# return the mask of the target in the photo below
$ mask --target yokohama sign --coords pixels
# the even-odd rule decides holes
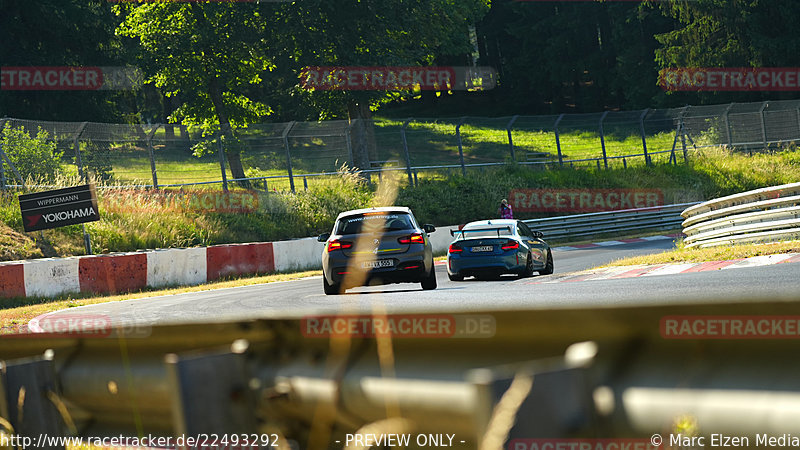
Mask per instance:
[[[82,185],[63,189],[20,195],[19,199],[24,229],[27,232],[42,230],[100,220],[95,189],[94,185]]]
[[[620,189],[513,189],[510,194],[510,200],[514,211],[521,212],[557,212],[561,213],[584,212],[597,212],[660,206],[664,204],[664,196],[662,190]]]

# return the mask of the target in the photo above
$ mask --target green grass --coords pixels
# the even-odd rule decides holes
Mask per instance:
[[[686,248],[679,242],[675,250],[648,255],[626,258],[614,261],[602,267],[637,265],[672,264],[690,262],[699,262],[733,260],[765,255],[792,253],[800,253],[800,241],[789,241],[791,242],[734,245],[705,248]]]
[[[465,164],[473,164],[502,162],[557,161],[558,152],[551,117],[519,119],[513,131],[514,155],[512,159],[506,128],[507,118],[468,119],[460,128]],[[411,166],[458,165],[460,161],[456,129],[457,119],[415,119],[406,130]],[[211,154],[196,158],[188,141],[177,140],[168,145],[155,145],[153,150],[159,184],[200,183],[220,180],[220,166],[215,144],[210,144]],[[334,172],[341,164],[351,160],[344,136],[312,136],[310,131],[308,136],[289,138],[292,169],[295,175]],[[152,184],[152,177],[149,153],[144,143],[98,143],[102,150],[97,158],[110,164],[115,182],[119,184]],[[247,130],[243,138],[243,163],[248,177],[287,176],[286,152],[280,136],[264,136],[257,130]],[[595,123],[573,123],[560,128],[561,156],[566,160],[602,158],[602,150],[599,132]],[[371,159],[375,161],[396,161],[394,165],[405,166],[405,155],[400,132],[403,121],[388,119],[376,119],[370,142]],[[638,127],[609,127],[605,129],[606,154],[610,157],[643,153]],[[668,150],[672,147],[674,134],[671,130],[647,135],[648,151]],[[289,184],[286,179],[267,181],[268,190],[289,190]],[[74,172],[73,150],[67,149],[64,167]],[[643,158],[625,160],[628,165],[643,165]],[[623,166],[621,160],[610,160],[611,166]],[[154,137],[156,143],[164,135],[161,129]],[[227,179],[234,178],[226,168]],[[265,189],[260,181],[255,187]],[[303,186],[301,178],[295,185]],[[309,178],[309,182],[315,182],[317,178]]]
[[[665,158],[654,158],[654,166],[630,165],[626,169],[614,164],[608,171],[592,165],[579,169],[538,170],[529,166],[514,165],[470,170],[467,177],[461,177],[460,170],[427,172],[419,176],[417,187],[410,186],[404,173],[397,173],[397,178],[384,175],[382,184],[374,174],[370,185],[360,176],[346,172],[336,176],[310,179],[308,191],[304,190],[301,178],[296,178],[298,192],[266,192],[258,185],[258,210],[244,214],[165,209],[155,194],[140,195],[130,190],[118,194],[99,188],[101,221],[86,224],[96,252],[130,251],[149,248],[181,247],[259,241],[269,241],[316,235],[329,230],[337,214],[344,210],[380,204],[397,204],[411,207],[420,222],[439,226],[456,224],[495,216],[499,199],[508,197],[512,188],[576,188],[599,189],[618,188],[663,189],[666,203],[707,199],[763,187],[795,182],[800,178],[800,151],[793,149],[749,155],[718,149],[710,149],[690,154],[689,164],[668,165]],[[6,192],[0,199],[0,223],[4,236],[0,243],[0,260],[84,254],[81,226],[71,226],[39,233],[23,233],[17,198],[20,192]],[[378,200],[377,185],[387,186],[390,179],[396,180],[396,185]],[[65,176],[58,182],[65,186],[79,184],[78,178]],[[519,218],[538,218],[541,214],[518,212],[514,215]],[[218,184],[195,188],[220,191]]]

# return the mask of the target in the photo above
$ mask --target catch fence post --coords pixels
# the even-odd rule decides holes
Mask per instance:
[[[154,151],[152,143],[153,136],[161,125],[162,124],[156,124],[147,137],[147,144],[149,155],[151,167],[152,181],[153,181],[154,189],[158,190],[158,181],[157,176],[156,165],[154,155]]]
[[[460,128],[463,123],[466,119],[466,117],[461,117],[456,127],[456,134],[459,152],[460,162],[461,167],[462,171],[462,176],[466,177],[466,173],[464,157],[463,150],[462,141],[460,132]]]
[[[599,131],[600,135],[603,158],[605,169],[608,169],[607,153],[606,148],[604,136],[604,132],[603,123],[606,117],[609,113],[609,111],[605,111],[602,115],[599,122]],[[598,162],[598,169],[599,167],[599,160]]]
[[[640,130],[643,147],[643,152],[645,159],[646,166],[649,166],[651,164],[646,142],[646,137],[644,125],[644,119],[646,115],[650,112],[650,108],[644,110],[640,116],[639,120]]]
[[[222,180],[223,190],[224,192],[228,192],[228,187],[226,171],[225,166],[225,159],[223,139],[224,136],[221,133],[218,138],[218,149]]]
[[[557,119],[554,125],[555,138],[556,142],[557,150],[558,155],[559,165],[563,167],[563,158],[560,141],[559,129],[559,125],[565,115],[562,113]]]
[[[5,170],[4,166],[6,157],[2,146],[2,135],[4,131],[4,127],[7,120],[8,119],[4,118],[0,120],[0,190],[6,190],[6,183]]]
[[[401,128],[401,135],[404,152],[405,159],[406,163],[406,169],[410,186],[414,187],[414,182],[412,173],[410,155],[407,140],[406,133],[406,129],[408,125],[413,118],[408,118],[403,124]]]
[[[735,103],[731,103],[725,110],[723,115],[725,124],[727,141],[728,147],[732,147],[732,133],[729,121],[729,113]]]
[[[82,163],[79,142],[80,137],[84,131],[88,124],[88,122],[83,122],[79,127],[74,138],[74,149],[79,177],[86,182],[86,176]]]
[[[289,179],[291,192],[295,193],[295,188],[292,169],[290,148],[288,141],[288,135],[295,124],[295,121],[291,121],[286,128],[282,134],[282,138],[284,145],[286,154],[287,166],[287,171]]]
[[[519,115],[514,115],[510,120],[506,127],[507,134],[508,138],[508,142],[512,161],[516,162],[515,149],[513,144],[512,133],[512,128],[514,123],[518,119]]]
[[[765,110],[768,105],[768,101],[764,101],[759,111],[761,123],[762,131],[762,138],[764,146],[764,150],[766,150],[768,146],[767,137],[766,125],[765,116]]]

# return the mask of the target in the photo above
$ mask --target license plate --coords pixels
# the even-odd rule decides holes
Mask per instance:
[[[493,246],[474,246],[476,247],[472,247],[471,251],[474,252],[492,252],[493,250]]]
[[[392,267],[394,263],[393,264],[393,260],[376,260],[372,261],[366,261],[362,263],[362,268],[375,268]]]

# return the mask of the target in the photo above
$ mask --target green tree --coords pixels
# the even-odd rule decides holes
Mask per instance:
[[[0,5],[0,61],[1,66],[122,66],[131,62],[131,48],[113,33],[118,23],[108,0],[1,0]],[[97,121],[138,121],[135,111],[143,106],[140,92],[104,90],[92,91],[21,91],[3,90],[0,96],[0,116],[42,120]]]
[[[800,17],[800,3],[795,0],[697,0],[691,2],[675,1],[659,4],[660,8],[678,23],[678,27],[673,31],[656,35],[661,47],[656,51],[655,59],[660,68],[679,67],[794,67],[800,47],[800,35],[795,31]],[[723,96],[705,93],[700,97],[719,103],[724,97],[743,102],[742,94],[728,94]],[[796,94],[771,94],[770,98],[780,95],[796,98]]]
[[[245,174],[241,159],[241,146],[237,144],[235,129],[261,119],[269,113],[269,107],[248,96],[248,87],[259,84],[263,74],[272,69],[267,33],[270,9],[254,3],[202,3],[155,2],[138,5],[117,6],[117,10],[124,18],[118,29],[119,34],[137,39],[143,51],[142,62],[150,75],[149,80],[169,96],[179,95],[183,102],[171,117],[189,125],[201,126],[206,132],[217,132],[226,137],[226,154],[232,174],[235,178],[244,178]]]
[[[306,0],[294,3],[230,4],[182,4],[173,2],[146,4],[118,9],[127,13],[118,33],[139,39],[152,81],[169,95],[179,95],[183,102],[172,118],[211,129],[218,125],[223,135],[233,137],[232,144],[226,146],[232,174],[236,177],[245,177],[239,153],[242,146],[235,138],[235,129],[271,114],[270,104],[283,105],[280,115],[291,117],[297,111],[305,111],[304,115],[326,118],[347,116],[351,119],[370,119],[372,108],[397,98],[397,94],[382,92],[304,91],[298,87],[298,75],[306,66],[388,66],[433,64],[439,56],[469,53],[468,27],[486,10],[488,0],[425,0],[410,2],[392,0],[342,1]],[[361,135],[368,133],[369,129],[361,129]]]
[[[38,181],[49,182],[55,179],[60,169],[60,162],[63,152],[57,151],[56,144],[50,137],[48,132],[40,128],[34,137],[22,126],[16,127],[6,124],[3,128],[0,137],[0,145],[6,157],[14,167],[9,166],[6,161],[1,161],[6,175],[15,173],[13,169],[17,170],[24,181],[31,177]]]

